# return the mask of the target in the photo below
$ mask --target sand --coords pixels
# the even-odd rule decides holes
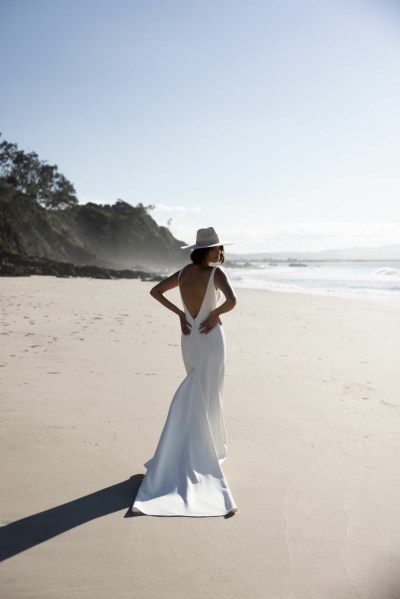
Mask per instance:
[[[230,451],[223,468],[239,510],[232,518],[167,518],[130,515],[129,508],[144,471],[143,463],[153,454],[173,394],[184,375],[178,319],[147,295],[152,283],[122,280],[63,279],[36,277],[0,279],[1,307],[1,508],[3,561],[1,576],[1,599],[217,598],[308,599],[398,599],[400,595],[400,425],[400,387],[398,371],[400,351],[400,307],[396,304],[238,289],[238,308],[223,317],[228,347],[224,408]]]

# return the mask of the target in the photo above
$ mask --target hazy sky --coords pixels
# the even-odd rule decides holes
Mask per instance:
[[[157,205],[152,214],[160,225],[172,218],[171,231],[178,237],[190,243],[198,227],[213,225],[224,239],[238,241],[234,251],[315,250],[336,247],[400,243],[400,2],[394,0],[103,0],[0,0],[0,97],[1,131],[5,138],[57,165],[75,185],[80,201],[112,203],[119,197],[129,202]]]

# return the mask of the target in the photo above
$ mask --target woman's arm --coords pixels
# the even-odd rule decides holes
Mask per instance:
[[[184,311],[167,299],[163,294],[168,291],[178,286],[179,282],[178,278],[179,276],[179,271],[169,277],[160,282],[150,290],[151,296],[161,303],[164,306],[168,309],[177,314],[180,319],[182,332],[186,335],[190,333],[190,329],[191,325],[186,319]]]
[[[207,319],[202,322],[199,328],[201,333],[208,333],[218,323],[220,323],[220,315],[230,311],[236,306],[237,300],[234,292],[225,273],[219,268],[217,267],[214,280],[216,284],[217,288],[221,290],[225,297],[225,301],[218,307],[211,312]]]

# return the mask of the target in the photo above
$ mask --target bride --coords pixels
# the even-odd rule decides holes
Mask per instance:
[[[235,513],[237,509],[221,467],[227,453],[227,438],[222,408],[223,385],[225,358],[225,340],[220,315],[233,309],[236,304],[235,294],[223,270],[211,264],[224,262],[224,247],[214,229],[210,227],[197,230],[196,243],[182,248],[191,250],[191,263],[152,288],[150,292],[153,297],[179,317],[182,334],[182,353],[187,375],[174,395],[154,456],[145,465],[147,471],[134,501],[132,511],[150,515],[177,516],[219,516]],[[183,310],[167,299],[163,294],[178,286],[180,291]],[[226,299],[220,302],[220,291]]]

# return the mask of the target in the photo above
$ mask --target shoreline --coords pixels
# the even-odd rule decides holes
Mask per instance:
[[[393,304],[398,305],[398,298],[394,297],[374,296],[337,295],[334,293],[314,292],[293,290],[295,291],[249,287],[242,287],[231,281],[235,291],[240,290],[247,292],[271,293],[275,295],[301,297],[334,299],[367,302],[373,302],[392,305]],[[157,282],[164,279],[166,276],[139,271],[129,271],[133,276],[128,276],[121,274],[121,276],[93,276],[89,274],[59,276],[55,274],[42,274],[34,273],[26,275],[0,275],[0,281],[20,279],[51,278],[63,280],[94,280],[113,281],[124,280],[129,281],[136,280],[143,283],[152,282]],[[125,271],[115,271],[121,273]],[[110,270],[108,269],[102,269],[97,267],[102,270]]]

